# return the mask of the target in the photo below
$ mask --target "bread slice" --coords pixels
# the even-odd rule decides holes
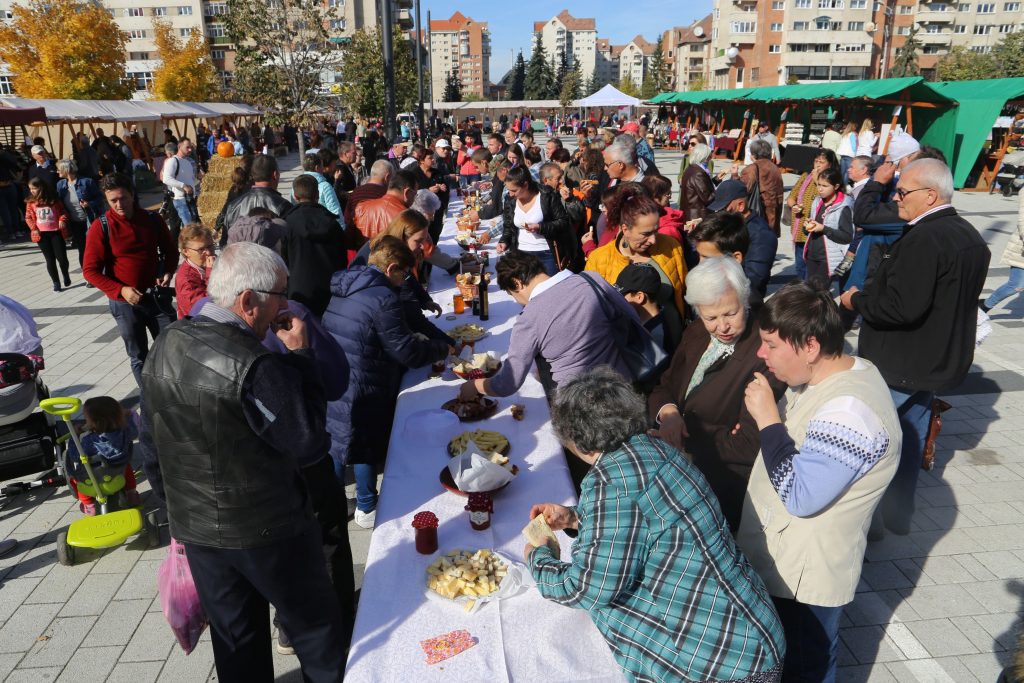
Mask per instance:
[[[549,541],[554,541],[554,549],[556,557],[560,557],[560,545],[554,533],[549,526],[546,521],[543,514],[539,514],[522,530],[529,543],[537,547],[547,545]]]

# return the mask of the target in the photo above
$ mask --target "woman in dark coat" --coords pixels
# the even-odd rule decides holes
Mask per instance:
[[[670,366],[648,399],[649,414],[658,423],[658,435],[673,446],[685,451],[705,476],[717,497],[730,528],[735,532],[738,528],[745,493],[752,466],[760,448],[759,430],[744,404],[744,391],[756,371],[770,378],[776,398],[781,398],[786,386],[766,372],[765,363],[756,356],[761,343],[756,319],[747,308],[750,285],[739,263],[730,257],[716,257],[702,260],[686,277],[686,301],[695,308],[702,324],[694,323],[687,327]]]
[[[531,253],[541,260],[549,277],[566,268],[578,273],[583,267],[582,253],[571,224],[571,220],[560,195],[549,187],[538,185],[526,167],[515,167],[508,171],[505,182],[508,193],[503,215],[503,232],[496,249],[499,254],[509,250],[518,250]]]
[[[335,273],[331,283],[332,298],[323,317],[323,324],[344,350],[349,366],[349,383],[343,398],[329,404],[327,425],[332,437],[331,452],[339,479],[343,479],[345,464],[352,464],[356,480],[356,523],[365,528],[373,528],[377,501],[376,478],[386,456],[401,378],[405,368],[420,367],[444,358],[454,350],[443,340],[428,340],[413,334],[403,316],[399,288],[415,266],[415,257],[401,239],[383,235],[377,242],[366,266],[357,266]]]
[[[705,143],[690,144],[689,164],[680,179],[680,197],[679,208],[684,212],[686,220],[702,219],[707,216],[707,207],[712,201],[715,189],[707,164],[711,156],[711,150]]]

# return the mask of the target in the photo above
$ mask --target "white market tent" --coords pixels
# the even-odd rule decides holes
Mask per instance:
[[[49,148],[59,156],[68,156],[72,151],[72,141],[77,133],[87,129],[94,136],[97,124],[113,124],[108,132],[117,134],[119,126],[126,132],[134,126],[150,145],[163,138],[159,134],[165,128],[172,128],[178,137],[188,135],[190,123],[193,136],[199,121],[205,121],[209,124],[216,124],[239,117],[260,117],[261,111],[247,105],[232,103],[203,103],[141,100],[67,100],[0,97],[0,108],[24,109],[45,108],[46,120],[32,123],[31,137],[42,136],[47,138]]]
[[[578,107],[590,108],[611,107],[640,106],[641,99],[624,94],[609,83],[597,92],[587,97],[575,101],[574,105]]]

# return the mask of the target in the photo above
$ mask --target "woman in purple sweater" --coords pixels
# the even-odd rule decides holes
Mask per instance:
[[[460,390],[462,400],[471,400],[478,395],[507,396],[515,393],[524,381],[533,363],[537,362],[542,384],[549,399],[559,383],[564,383],[586,370],[603,365],[611,366],[631,382],[634,378],[615,345],[612,327],[592,286],[579,275],[566,270],[548,277],[539,258],[527,252],[509,251],[496,263],[497,284],[524,308],[512,330],[508,355],[499,371],[492,378],[467,381]],[[593,282],[601,289],[610,305],[635,318],[636,313],[620,294],[601,278],[592,278]]]

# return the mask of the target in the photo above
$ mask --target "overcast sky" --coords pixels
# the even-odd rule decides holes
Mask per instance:
[[[711,12],[712,0],[640,0],[633,2],[618,0],[596,0],[568,5],[528,0],[468,3],[451,0],[421,0],[422,19],[426,22],[426,11],[430,11],[432,20],[448,19],[456,10],[477,21],[488,22],[491,39],[490,79],[495,82],[510,68],[519,50],[528,61],[533,21],[548,21],[564,9],[577,18],[595,18],[599,38],[608,38],[614,44],[623,44],[638,34],[653,42],[661,32],[672,26],[686,26]]]

